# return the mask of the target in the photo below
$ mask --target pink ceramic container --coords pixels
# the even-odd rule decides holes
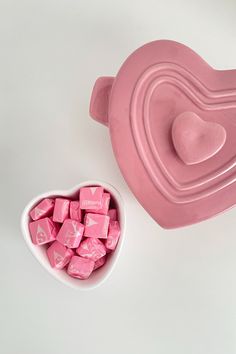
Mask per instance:
[[[129,186],[142,205],[159,224],[166,228],[174,228],[195,223],[213,216],[233,206],[236,201],[236,154],[235,150],[236,134],[236,70],[222,71],[213,69],[204,60],[188,47],[172,41],[163,40],[149,43],[138,49],[128,57],[115,77],[101,77],[96,81],[91,98],[90,113],[93,118],[109,127],[113,149],[119,166]]]

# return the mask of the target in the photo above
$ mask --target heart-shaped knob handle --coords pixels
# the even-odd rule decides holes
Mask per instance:
[[[179,157],[185,164],[190,165],[199,163],[204,161],[210,158],[216,154],[223,146],[226,140],[226,131],[223,126],[219,124],[214,122],[210,122],[202,120],[198,115],[192,112],[184,112],[177,116],[174,121],[172,127],[172,138],[175,149]]]

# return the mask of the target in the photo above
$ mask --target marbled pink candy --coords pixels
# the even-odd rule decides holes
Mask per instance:
[[[35,244],[40,245],[48,243],[55,240],[57,232],[56,226],[50,218],[46,217],[47,218],[40,219],[29,223],[29,229],[31,236],[32,242]]]
[[[106,253],[106,249],[103,243],[97,238],[88,238],[81,242],[81,243],[78,249],[77,247],[76,253],[82,257],[86,258],[91,259],[94,261],[96,261],[100,258],[104,256]]]
[[[55,203],[53,215],[53,221],[63,223],[65,219],[67,219],[69,216],[69,210],[70,202],[68,199],[60,198],[56,198],[55,201]]]
[[[47,255],[51,265],[53,268],[62,269],[68,264],[71,258],[74,254],[74,252],[63,245],[60,242],[56,241],[47,249]]]
[[[77,256],[73,256],[69,264],[67,271],[68,274],[73,277],[78,278],[83,280],[88,278],[92,272],[93,271],[95,262],[93,260]]]
[[[81,222],[82,218],[82,212],[80,206],[80,202],[78,201],[71,201],[70,204],[70,218],[74,220],[78,220],[77,221]]]
[[[108,212],[108,216],[110,217],[110,221],[116,221],[117,219],[117,210],[115,209],[110,209]]]
[[[110,220],[109,216],[105,215],[89,213],[86,213],[84,221],[85,225],[84,236],[88,237],[103,238],[107,238],[108,229],[109,225],[109,220]]]
[[[34,221],[39,219],[45,217],[49,216],[53,211],[54,205],[54,200],[49,198],[45,198],[39,203],[30,211],[30,215],[31,217]]]
[[[84,187],[80,189],[80,208],[83,209],[87,209],[87,210],[91,209],[96,210],[94,209],[99,209],[103,206],[102,205],[103,188],[94,186],[92,187]]]
[[[119,222],[117,221],[111,221],[109,227],[108,235],[106,240],[105,245],[107,249],[113,250],[116,248],[120,235],[120,229]]]
[[[67,219],[66,219],[63,224],[58,233],[57,238],[58,241],[65,246],[69,248],[76,248],[79,246],[81,239],[83,235],[84,227],[84,225],[75,220]]]
[[[106,256],[104,256],[100,258],[95,262],[94,269],[95,270],[101,267],[105,264],[106,260]]]
[[[87,210],[88,212],[93,213],[101,214],[105,215],[108,214],[109,207],[110,201],[110,193],[103,193],[102,200],[102,207],[99,209],[95,209]]]

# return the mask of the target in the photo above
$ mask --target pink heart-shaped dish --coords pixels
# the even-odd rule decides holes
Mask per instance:
[[[124,239],[125,223],[125,218],[123,202],[119,192],[114,187],[107,183],[98,181],[87,181],[82,183],[81,183],[69,190],[60,190],[47,192],[38,196],[30,201],[25,208],[22,214],[21,223],[22,232],[26,243],[33,255],[46,270],[55,278],[65,284],[75,289],[85,290],[94,288],[101,284],[106,280],[113,270],[120,254]],[[106,191],[110,193],[113,200],[115,202],[118,213],[121,232],[119,241],[114,252],[108,254],[105,265],[93,272],[89,278],[85,280],[81,280],[70,277],[66,272],[51,267],[46,252],[46,248],[35,245],[32,242],[29,230],[29,224],[30,218],[29,214],[33,207],[37,205],[42,200],[46,198],[64,197],[73,198],[77,197],[80,188],[87,186],[102,186]]]
[[[177,42],[164,40],[151,42],[136,50],[123,64],[116,77],[101,77],[95,82],[90,105],[90,116],[109,127],[113,149],[120,168],[129,186],[142,205],[159,224],[166,228],[174,228],[191,224],[207,219],[235,205],[236,201],[236,154],[235,150],[236,132],[236,70],[223,71],[213,69],[202,58],[189,48]]]

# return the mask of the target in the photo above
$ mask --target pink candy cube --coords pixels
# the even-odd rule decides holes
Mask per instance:
[[[47,254],[51,265],[53,268],[62,269],[68,264],[71,258],[74,254],[74,252],[70,249],[67,248],[59,242],[57,241],[55,241],[47,250]]]
[[[53,212],[54,204],[54,200],[47,198],[45,199],[44,199],[35,207],[30,211],[30,216],[34,221],[44,217],[48,216]]]
[[[80,203],[77,201],[71,201],[70,204],[70,218],[74,220],[76,220],[80,222],[81,222],[82,218],[82,212],[80,208]]]
[[[60,198],[56,198],[55,201],[55,203],[53,215],[53,221],[56,222],[63,223],[65,219],[67,219],[69,216],[69,210],[70,202],[68,199]]]
[[[96,209],[87,210],[88,212],[93,213],[101,214],[106,215],[108,213],[110,201],[110,194],[108,193],[103,193],[102,200],[102,206],[101,208],[96,210]]]
[[[57,230],[56,226],[50,218],[46,217],[47,218],[40,219],[29,223],[29,228],[32,240],[33,243],[39,245],[45,244],[55,240],[57,234]]]
[[[84,225],[75,220],[67,219],[66,219],[60,229],[57,236],[57,241],[58,241],[65,246],[69,248],[77,248],[79,245],[83,235],[84,229]]]
[[[88,237],[103,238],[107,238],[108,229],[109,225],[109,220],[110,220],[109,216],[105,215],[89,213],[88,212],[85,216],[84,223],[85,225],[84,236]]]
[[[95,262],[94,269],[95,270],[101,267],[105,264],[106,260],[106,256],[104,256],[100,258]]]
[[[110,209],[108,212],[108,216],[110,217],[110,221],[116,221],[118,216],[117,215],[117,210],[115,209]]]
[[[68,267],[67,272],[70,276],[81,279],[87,279],[93,271],[95,262],[93,260],[77,256],[73,256],[70,262]]]
[[[114,250],[115,249],[119,239],[120,235],[120,229],[119,222],[117,221],[111,221],[109,226],[109,230],[107,238],[105,244],[106,248],[110,250]]]
[[[89,239],[85,239],[80,245],[78,249],[77,247],[76,253],[80,256],[82,257],[91,259],[96,262],[99,258],[103,257],[106,253],[106,249],[104,245],[99,239],[95,238],[87,238]]]
[[[94,210],[101,209],[102,205],[103,188],[101,187],[84,187],[80,189],[80,208],[89,210],[92,209]]]

